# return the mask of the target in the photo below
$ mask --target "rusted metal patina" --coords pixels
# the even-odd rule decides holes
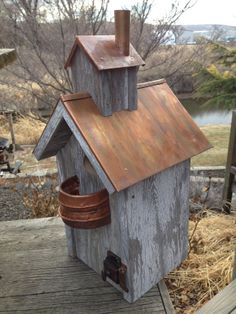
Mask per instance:
[[[105,281],[107,277],[120,286],[125,292],[129,291],[127,286],[126,279],[127,267],[126,265],[122,263],[121,258],[112,252],[111,251],[107,251],[107,256],[104,261],[103,264],[102,277],[104,281]]]
[[[74,55],[78,47],[82,48],[89,57],[98,70],[106,70],[110,69],[131,67],[138,66],[146,64],[139,55],[131,44],[130,45],[129,55],[125,56],[122,50],[121,51],[115,42],[115,35],[105,35],[107,36],[100,35],[94,36],[77,36],[73,46],[70,54],[65,64],[65,68],[69,67],[72,61]]]
[[[146,87],[140,87],[138,93],[138,109],[134,111],[124,111],[116,112],[111,116],[107,117],[101,116],[92,98],[76,99],[75,95],[71,95],[71,101],[67,95],[67,100],[62,100],[67,110],[113,185],[118,192],[155,174],[192,157],[212,147],[204,135],[185,109],[174,95],[166,83],[161,84],[153,85]]]
[[[92,229],[100,227],[109,224],[111,221],[110,215],[109,198],[109,194],[105,189],[95,193],[87,195],[80,195],[79,188],[79,181],[77,176],[73,176],[62,183],[60,187],[59,194],[59,202],[60,204],[59,213],[64,223],[74,228],[87,229]]]

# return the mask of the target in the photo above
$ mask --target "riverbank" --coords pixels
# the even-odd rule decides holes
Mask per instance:
[[[213,146],[213,148],[193,158],[192,157],[191,165],[194,166],[225,166],[227,157],[228,146],[230,130],[230,125],[208,125],[200,128]]]

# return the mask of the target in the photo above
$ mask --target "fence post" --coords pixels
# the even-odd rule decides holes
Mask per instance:
[[[236,251],[235,249],[234,258],[234,262],[232,274],[232,281],[236,279]]]
[[[232,195],[232,186],[234,179],[234,175],[231,168],[232,166],[236,166],[236,111],[232,111],[232,118],[230,136],[228,149],[228,153],[226,167],[225,177],[223,195],[223,210],[230,214]]]
[[[15,152],[15,143],[16,145],[14,131],[13,127],[13,123],[12,112],[10,111],[8,112],[6,112],[7,118],[8,118],[9,128],[11,134],[11,138],[13,147],[13,152]]]

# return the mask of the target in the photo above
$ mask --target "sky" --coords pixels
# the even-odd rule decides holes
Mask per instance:
[[[182,15],[177,24],[222,24],[227,25],[236,26],[236,0],[197,0],[195,5]],[[171,6],[171,3],[175,1],[171,0],[153,0],[154,4],[151,17],[153,21],[155,18],[163,16],[168,10]],[[111,13],[114,9],[130,9],[131,7],[138,0],[119,0],[121,1],[114,0],[110,0],[110,9]],[[187,1],[179,0],[179,3],[183,5]]]

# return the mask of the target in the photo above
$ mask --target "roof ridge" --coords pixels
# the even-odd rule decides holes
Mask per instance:
[[[64,94],[60,96],[60,98],[63,102],[66,101],[70,101],[82,99],[91,98],[93,97],[88,93],[86,92],[81,91],[83,92],[68,94]],[[140,89],[157,85],[160,85],[166,83],[166,80],[164,79],[158,79],[160,80],[155,80],[137,84],[137,88]]]
[[[62,102],[69,101],[77,100],[82,99],[91,98],[91,95],[89,93],[85,92],[78,92],[80,93],[65,94],[60,96],[60,98]]]
[[[166,80],[164,79],[158,79],[160,80],[155,80],[142,83],[138,83],[137,86],[138,90],[139,89],[152,86],[158,85],[166,83]]]
[[[92,98],[92,97],[89,93],[85,92],[78,92],[80,93],[65,94],[60,96],[60,98],[63,102],[65,101],[69,101],[81,99]],[[149,87],[157,85],[160,85],[166,83],[166,80],[164,79],[160,79],[158,80],[150,81],[142,83],[138,83],[137,86],[138,89],[145,88],[145,87]]]

